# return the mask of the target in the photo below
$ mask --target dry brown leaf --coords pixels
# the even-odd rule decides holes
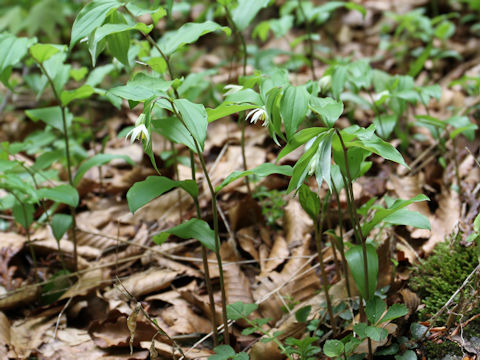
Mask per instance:
[[[48,340],[45,335],[46,331],[55,324],[59,310],[61,309],[55,308],[51,308],[43,313],[26,319],[21,319],[14,322],[13,323],[10,329],[11,338],[10,339],[12,347],[9,353],[9,357],[23,359],[28,358],[34,349],[38,349],[41,344]]]
[[[287,204],[285,208],[284,221],[285,234],[286,241],[289,247],[297,246],[305,240],[306,234],[310,233],[313,229],[313,222],[303,209],[297,199],[290,199]]]
[[[259,261],[259,256],[256,244],[258,241],[254,236],[254,227],[245,228],[241,229],[236,233],[236,237],[241,248],[246,252],[251,255],[254,260]]]
[[[134,273],[126,279],[122,281],[122,285],[135,297],[137,297],[167,288],[176,277],[177,277],[178,273],[167,269],[159,269],[151,268],[145,271]],[[108,299],[123,299],[125,296],[120,288],[115,287],[105,292],[104,297]]]
[[[117,347],[128,347],[129,343],[130,333],[127,326],[127,315],[124,314],[117,310],[113,310],[108,315],[106,319],[102,320],[96,320],[91,323],[88,329],[89,334],[97,346],[102,348]],[[157,330],[141,313],[137,318],[134,342],[134,346],[138,346],[141,341],[148,341],[156,334]]]
[[[262,272],[259,277],[267,276],[272,271],[285,261],[285,260],[290,254],[287,243],[284,237],[280,235],[276,235],[273,246],[268,256],[269,260],[267,260],[262,268]]]
[[[8,319],[3,312],[0,312],[0,358],[5,358],[5,360],[8,356],[8,348],[10,345],[10,324]]]
[[[176,357],[180,357],[181,355],[178,350],[171,346],[165,343],[155,340],[154,342],[155,348],[158,352],[161,357],[166,358],[174,358],[174,353]],[[214,354],[212,351],[197,349],[188,349],[182,348],[185,355],[185,358],[190,360],[197,359],[205,359]],[[145,349],[149,349],[151,345],[151,341],[145,341],[140,343],[140,346]]]
[[[40,296],[41,290],[39,286],[34,285],[30,285],[17,289],[14,291],[0,296],[0,310],[4,310],[11,309],[27,304],[34,302]]]
[[[26,237],[25,236],[17,235],[19,234],[8,232],[10,233],[2,233],[1,238],[0,249],[9,249],[11,252],[11,256],[12,256],[16,253],[22,249],[26,241]]]
[[[189,303],[184,300],[177,300],[174,305],[162,310],[161,316],[167,325],[169,330],[176,334],[210,333],[212,327],[210,321],[205,318],[198,315],[193,311]]]
[[[264,218],[262,214],[262,210],[260,206],[257,201],[248,196],[236,202],[230,209],[228,213],[229,220],[232,231],[236,231],[240,229],[255,225],[255,224],[264,222]]]
[[[433,216],[430,217],[432,231],[432,235],[427,242],[421,247],[427,255],[431,253],[436,245],[437,244],[444,241],[446,237],[454,231],[460,219],[460,215],[461,203],[457,192],[443,188],[440,195],[439,204],[438,208]]]
[[[107,280],[108,270],[101,268],[97,269],[94,269],[81,273],[76,283],[71,287],[61,296],[59,300],[70,298],[78,296],[84,296],[90,291],[98,287]]]

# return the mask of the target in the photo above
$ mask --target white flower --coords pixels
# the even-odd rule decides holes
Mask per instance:
[[[325,92],[331,87],[331,77],[330,75],[326,75],[319,79],[318,84],[319,84],[320,92],[324,93]]]
[[[145,114],[142,113],[138,118],[133,129],[128,132],[126,136],[126,141],[130,136],[130,140],[132,144],[136,139],[143,140],[141,139],[146,139],[147,143],[148,143],[150,139],[150,135],[148,130],[145,125]]]
[[[233,85],[229,84],[231,85],[226,85],[224,88],[224,90],[229,90],[227,91],[226,91],[224,95],[225,97],[232,94],[236,93],[243,89],[243,86],[237,85]]]
[[[384,101],[390,97],[390,93],[388,90],[384,90],[379,93],[374,95],[373,97],[374,101],[377,105],[379,105],[384,102]]]
[[[248,121],[250,117],[250,122],[255,124],[259,120],[263,121],[263,122],[262,126],[267,127],[269,123],[269,118],[267,113],[264,107],[263,106],[249,112],[249,113],[246,118]]]

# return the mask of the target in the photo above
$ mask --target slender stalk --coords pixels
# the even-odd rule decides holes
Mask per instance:
[[[224,279],[222,261],[220,253],[219,225],[218,222],[218,213],[216,197],[216,193],[209,175],[203,155],[199,144],[197,140],[190,131],[183,119],[176,109],[173,101],[171,101],[172,109],[175,114],[184,127],[185,127],[192,137],[201,165],[203,171],[206,179],[211,196],[213,223],[214,227],[215,247],[215,251],[219,272],[219,277],[221,290],[222,306],[222,316],[225,332],[225,344],[229,345],[230,341],[228,327],[227,308],[226,310],[227,303],[224,283]]]
[[[332,328],[334,334],[336,334],[336,329],[335,320],[332,307],[331,300],[329,296],[328,286],[329,286],[328,280],[323,259],[322,244],[321,238],[323,229],[324,207],[323,205],[319,221],[318,217],[314,218],[315,238],[316,245],[318,258],[320,267],[322,280],[327,304],[327,308],[329,315]]]
[[[340,230],[340,237],[339,248],[342,259],[343,265],[343,269],[345,278],[348,297],[351,298],[351,291],[348,274],[348,266],[347,261],[345,255],[343,239],[343,218],[339,196],[337,189],[333,180],[332,181],[332,185],[336,200],[338,212],[338,218]]]
[[[213,291],[208,264],[207,252],[205,246],[201,245],[202,253],[202,260],[204,269],[206,286],[209,298],[209,302],[211,314],[211,319],[213,335],[214,346],[218,346],[218,335],[216,315],[214,298],[213,295]],[[192,150],[190,150],[190,158],[191,166],[192,180],[196,181],[196,172],[194,158],[194,154]],[[201,213],[199,204],[198,197],[194,197],[194,204],[196,209],[197,217],[201,219]]]
[[[180,181],[178,165],[177,152],[176,154],[175,143],[172,141],[170,141],[171,148],[173,159],[174,165],[174,169],[175,177],[177,181]],[[179,221],[181,224],[183,216],[182,206],[179,206]],[[178,202],[180,205],[182,200],[182,196],[181,192],[178,192]]]
[[[303,8],[302,4],[302,0],[298,0],[298,8],[305,22],[306,27],[307,31],[307,40],[309,48],[309,52],[308,52],[307,56],[309,60],[310,69],[311,71],[313,80],[316,81],[317,79],[315,72],[314,61],[314,48],[311,28],[311,24],[306,15]]]
[[[357,235],[360,239],[362,248],[362,250],[365,284],[365,300],[368,301],[369,299],[369,288],[368,267],[366,246],[366,242],[361,230],[360,224],[356,207],[354,199],[353,188],[352,184],[353,184],[348,162],[347,149],[344,142],[340,132],[336,127],[335,129],[336,133],[339,138],[343,150],[344,156],[345,167],[348,183],[344,185],[346,185],[347,194],[350,193],[346,198],[350,197],[349,205],[350,211],[352,218],[352,225],[357,227]],[[372,347],[370,338],[368,338],[368,358],[371,359],[373,358]],[[359,303],[362,304],[361,298]],[[367,321],[368,324],[368,318]]]
[[[243,76],[246,77],[247,56],[248,56],[246,44],[245,40],[241,32],[236,25],[232,17],[229,9],[227,5],[224,5],[224,7],[227,19],[234,32],[236,38],[237,44],[240,44],[242,49],[243,65]],[[243,167],[246,172],[248,169],[245,148],[245,135],[246,119],[244,116],[240,116],[238,121],[240,126],[241,134],[241,148]],[[250,197],[252,193],[249,178],[250,177],[246,176],[245,181]]]
[[[42,63],[38,63],[39,66],[44,74],[45,74],[54,94],[54,96],[61,109],[63,131],[65,146],[67,166],[67,171],[69,184],[73,187],[75,187],[73,181],[72,173],[71,168],[71,159],[69,145],[69,140],[67,123],[66,118],[66,109],[62,102],[60,97],[55,87],[53,80],[48,73]],[[76,235],[76,211],[74,207],[70,205],[70,210],[72,218],[72,228],[73,256],[73,264],[74,272],[78,270],[77,240]]]
[[[458,192],[461,198],[462,195],[462,193],[461,180],[459,170],[459,164],[457,154],[456,138],[453,138],[452,141],[453,149],[453,153],[455,169],[455,174],[458,188]]]

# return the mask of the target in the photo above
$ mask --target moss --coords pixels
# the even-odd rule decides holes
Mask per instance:
[[[427,320],[441,308],[461,285],[465,279],[474,269],[478,263],[476,251],[474,246],[466,247],[460,243],[460,235],[452,243],[446,242],[438,244],[433,253],[424,261],[414,267],[414,270],[410,277],[409,284],[410,288],[420,296],[425,307],[419,311],[418,316],[420,320]],[[444,322],[447,316],[446,312],[438,320]]]
[[[436,343],[429,341],[424,343],[423,352],[423,356],[427,359],[434,360],[438,359],[438,360],[442,359],[446,355],[455,355],[462,356],[462,351],[460,347],[455,343],[451,341],[446,341],[440,344],[436,344]]]

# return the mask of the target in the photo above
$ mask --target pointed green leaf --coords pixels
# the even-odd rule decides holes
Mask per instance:
[[[193,180],[175,181],[163,176],[150,176],[145,180],[134,184],[127,193],[127,198],[129,209],[133,213],[152,200],[170,190],[176,187],[181,187],[193,197],[198,196],[198,189],[197,185]]]
[[[11,34],[7,33],[2,33],[4,34],[0,34],[0,75],[8,68],[19,63],[22,58],[27,54],[28,49],[32,44],[36,42],[36,39],[31,39],[23,37],[19,38]]]
[[[255,17],[260,10],[264,8],[269,4],[270,0],[239,0],[236,8],[232,12],[232,18],[240,32],[245,29]]]
[[[394,225],[407,225],[422,229],[431,229],[430,221],[426,216],[416,211],[411,211],[407,209],[401,209],[384,218],[383,221]]]
[[[235,171],[226,177],[224,181],[220,185],[216,187],[216,192],[220,191],[226,186],[236,180],[242,177],[255,174],[257,176],[261,178],[274,174],[279,174],[288,176],[292,175],[293,170],[290,166],[286,165],[278,165],[270,163],[264,163],[253,169],[245,171]]]
[[[73,223],[73,219],[72,219],[71,215],[66,214],[62,214],[58,213],[60,214],[54,214],[52,218],[51,225],[52,231],[54,236],[57,241],[60,241],[65,233],[66,233]]]
[[[81,9],[73,24],[70,44],[70,49],[80,40],[88,35],[98,27],[102,25],[109,14],[123,4],[116,0],[93,0]]]
[[[384,317],[383,318],[382,317],[380,322],[384,322],[393,320],[399,318],[408,314],[408,309],[404,304],[396,303],[391,306],[388,310]]]
[[[40,120],[62,132],[64,132],[62,116],[62,110],[58,105],[53,107],[49,107],[36,109],[26,110],[24,113],[34,121]],[[66,110],[66,114],[67,130],[70,126],[73,118],[73,115]]]
[[[186,99],[174,99],[174,104],[178,111],[180,113],[187,128],[190,132],[192,136],[196,139],[199,144],[202,152],[204,148],[204,143],[206,138],[208,122],[208,116],[204,107],[202,104],[196,104]]]
[[[15,204],[12,209],[12,213],[16,221],[22,226],[26,229],[32,225],[34,212],[35,210],[32,204],[27,203],[21,204],[16,201],[15,200]]]
[[[378,327],[370,326],[368,326],[365,330],[365,334],[371,339],[375,341],[379,342],[385,339],[388,335],[388,333],[386,329]]]
[[[378,274],[378,256],[375,248],[370,244],[366,244],[367,261],[368,269],[368,278],[369,288],[367,292],[365,284],[364,261],[362,246],[360,245],[355,245],[348,250],[345,255],[356,285],[360,293],[364,299],[371,298],[376,290]]]
[[[208,108],[206,109],[208,116],[208,121],[209,123],[221,118],[243,111],[252,109],[257,108],[257,106],[248,104],[237,105],[225,102],[214,108]]]
[[[298,87],[290,86],[285,90],[280,106],[280,110],[285,126],[285,131],[288,139],[292,138],[299,126],[305,119],[308,108],[308,103],[310,95],[303,86]]]
[[[42,63],[49,59],[60,51],[60,47],[58,45],[48,44],[36,44],[30,47],[30,52],[31,56],[39,63]]]
[[[282,158],[302,145],[303,145],[308,141],[319,134],[328,130],[327,128],[319,127],[308,127],[310,128],[303,129],[296,133],[288,142],[286,146],[282,150],[279,154],[277,160],[278,162]]]
[[[373,296],[367,303],[365,310],[368,319],[370,323],[375,324],[377,324],[387,308],[385,302],[377,296]]]
[[[319,115],[327,126],[331,128],[341,115],[343,112],[343,105],[342,101],[336,101],[331,98],[322,98],[311,96],[310,98],[309,105],[310,109]]]
[[[63,107],[69,104],[70,102],[74,100],[87,98],[91,96],[94,92],[94,89],[89,85],[82,85],[82,86],[74,90],[66,90],[62,91],[60,96],[62,103]]]
[[[321,204],[318,195],[314,192],[306,185],[302,184],[299,191],[299,200],[302,207],[305,211],[312,219],[316,219],[320,213],[321,208]]]
[[[78,206],[79,200],[79,195],[76,189],[69,185],[65,184],[64,185],[60,185],[53,188],[42,188],[37,191],[39,198],[45,198],[51,200],[55,202],[63,203],[68,205],[74,207]]]
[[[187,23],[178,29],[172,32],[167,34],[164,38],[161,39],[161,47],[165,54],[169,55],[173,53],[181,47],[186,44],[190,44],[195,42],[202,36],[209,33],[219,30],[224,31],[229,37],[231,31],[228,27],[224,27],[212,21],[208,21],[201,23]]]
[[[235,303],[227,305],[227,315],[228,319],[236,321],[237,320],[244,318],[246,318],[252,313],[258,309],[258,304],[246,304],[242,302],[235,302]]]
[[[166,237],[173,235],[183,239],[196,239],[203,245],[210,250],[215,251],[215,236],[214,232],[206,222],[200,219],[193,218],[187,221],[186,221],[181,224],[161,233],[163,234],[167,234]],[[156,241],[155,237],[154,239],[155,243]]]

